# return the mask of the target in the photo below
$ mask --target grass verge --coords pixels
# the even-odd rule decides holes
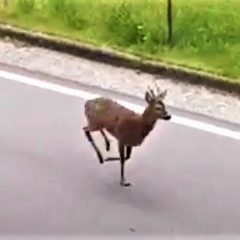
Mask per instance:
[[[240,6],[240,2],[236,0],[214,0],[210,1],[204,0],[192,0],[191,4],[186,0],[178,0],[174,1],[174,25],[173,42],[171,46],[167,45],[165,41],[166,37],[166,0],[124,0],[120,1],[116,0],[9,0],[9,5],[6,7],[0,6],[0,19],[1,21],[32,30],[36,30],[76,40],[93,44],[97,46],[106,46],[140,56],[144,58],[158,60],[227,77],[234,79],[240,83],[240,17],[238,10]]]

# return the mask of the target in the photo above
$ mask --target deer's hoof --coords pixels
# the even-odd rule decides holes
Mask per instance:
[[[129,182],[124,181],[120,181],[120,185],[123,187],[127,187],[131,186],[131,183]]]
[[[101,154],[98,154],[98,156],[100,164],[103,164],[104,162],[103,158],[102,158]]]

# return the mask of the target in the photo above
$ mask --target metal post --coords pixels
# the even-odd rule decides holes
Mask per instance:
[[[172,39],[172,0],[167,0],[167,19],[168,31],[167,42],[170,43],[171,43]]]

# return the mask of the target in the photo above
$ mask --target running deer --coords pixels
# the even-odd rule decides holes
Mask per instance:
[[[85,106],[85,114],[88,124],[83,129],[88,140],[91,144],[95,151],[101,164],[102,164],[106,161],[120,160],[120,185],[125,187],[132,185],[125,180],[124,167],[125,161],[129,159],[131,155],[133,147],[140,146],[146,137],[153,129],[158,119],[169,120],[171,119],[171,115],[167,111],[163,101],[167,93],[167,90],[161,92],[159,88],[156,84],[156,94],[149,86],[145,94],[145,98],[147,105],[143,113],[139,114],[117,103],[117,102],[107,98],[101,97],[86,101]],[[100,131],[105,141],[105,147],[108,152],[110,149],[110,142],[104,130],[111,134],[118,142],[119,157],[110,157],[103,159],[102,155],[92,137],[91,132]]]

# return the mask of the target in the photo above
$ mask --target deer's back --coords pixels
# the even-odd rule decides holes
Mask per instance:
[[[136,113],[132,111],[117,103],[117,102],[107,98],[102,97],[91,100],[88,100],[85,104],[85,114],[88,120],[88,122],[91,127],[100,129],[101,128],[106,128],[110,133],[114,134],[114,132],[118,122],[125,118],[130,118],[137,115]]]

